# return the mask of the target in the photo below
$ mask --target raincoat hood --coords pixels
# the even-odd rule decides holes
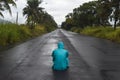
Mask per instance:
[[[58,41],[58,47],[59,49],[63,49],[64,48],[64,44],[61,40],[59,43]]]

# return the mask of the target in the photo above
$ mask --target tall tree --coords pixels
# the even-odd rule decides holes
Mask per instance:
[[[31,26],[32,30],[35,26],[35,24],[39,22],[40,17],[43,12],[43,8],[38,6],[43,2],[40,0],[27,0],[27,5],[23,10],[23,15],[26,16],[27,20],[27,24]]]
[[[117,22],[120,22],[120,0],[111,0],[112,9],[113,9],[112,13],[112,17],[114,21],[114,29],[116,29]]]
[[[97,15],[99,16],[99,20],[101,25],[105,26],[109,24],[108,20],[110,17],[110,15],[112,11],[110,0],[98,0],[98,7],[97,5],[98,8],[97,13],[98,11]]]
[[[97,20],[98,22],[97,10],[97,1],[90,1],[92,2],[85,3],[77,8],[76,7],[73,11],[73,13],[69,13],[66,17],[66,21],[62,24],[62,26],[63,24],[66,29],[71,29],[73,27],[83,28],[87,26],[99,25],[98,24]],[[70,28],[66,28],[65,25],[68,26]]]
[[[101,10],[98,11],[100,11],[100,15],[103,21],[104,21],[106,20],[107,22],[110,17],[111,21],[114,21],[114,29],[116,29],[117,23],[118,22],[119,24],[120,18],[120,0],[98,0],[100,5],[99,6]],[[104,23],[104,22],[103,22],[103,23]]]

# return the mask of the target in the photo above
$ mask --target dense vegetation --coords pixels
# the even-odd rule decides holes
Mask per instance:
[[[32,30],[29,28],[28,27],[28,26],[23,25],[9,24],[0,24],[0,47],[12,44],[23,41],[30,38],[41,35],[41,34],[46,33],[45,30],[46,29],[42,26],[36,26],[34,30]]]
[[[120,29],[119,28],[115,30],[111,27],[104,27],[100,26],[102,27],[86,27],[83,29],[81,29],[73,28],[72,31],[82,34],[96,37],[110,40],[116,42],[120,42]]]
[[[98,0],[96,1],[92,1],[79,6],[79,7],[74,9],[72,13],[68,13],[70,14],[66,15],[66,19],[65,22],[62,23],[62,28],[67,29],[65,30],[69,30],[74,27],[79,28],[83,28],[89,26],[109,26],[110,24],[109,20],[110,21],[113,21],[114,23],[114,29],[116,29],[117,22],[119,26],[120,22],[120,0]]]
[[[102,38],[106,38],[114,41],[120,42],[120,30],[117,28],[115,27],[120,26],[120,0],[95,0],[97,1],[92,1],[85,3],[82,5],[81,5],[77,8],[73,9],[73,12],[68,14],[67,16],[66,14],[66,19],[62,24],[62,28],[68,30],[69,30],[83,34],[89,35]],[[111,20],[113,24],[113,27],[110,23]],[[110,27],[107,27],[108,26]]]
[[[26,19],[26,24],[18,25],[19,24],[8,23],[1,23],[0,26],[0,48],[4,46],[6,46],[17,43],[23,41],[24,41],[30,38],[41,35],[41,34],[46,33],[52,31],[57,28],[57,25],[52,16],[45,11],[44,8],[38,6],[43,2],[40,0],[27,0],[27,4],[25,8],[23,10],[23,15],[26,17],[27,21]],[[17,6],[15,2],[17,0],[0,0],[0,14],[2,17],[6,16],[2,14],[2,11],[8,10],[11,15],[12,15],[10,5],[11,3],[13,6]],[[16,22],[17,23],[17,19]]]
[[[23,15],[26,16],[27,20],[28,21],[26,21],[28,26],[32,29],[34,29],[36,25],[40,25],[38,24],[42,25],[41,24],[45,26],[47,31],[51,31],[55,29],[57,26],[57,25],[52,16],[47,13],[47,12],[43,10],[44,8],[38,6],[43,2],[40,0],[27,0],[27,5],[23,10]]]

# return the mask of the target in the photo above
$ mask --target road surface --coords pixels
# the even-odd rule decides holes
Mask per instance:
[[[107,40],[96,38],[91,37],[78,34],[71,32],[66,31],[61,29],[58,29],[52,32],[36,38],[29,41],[23,43],[5,51],[0,52],[0,80],[120,80],[120,44],[118,44],[111,42]],[[57,42],[62,40],[65,44],[65,48],[69,51],[70,55],[69,54],[70,64],[70,68],[66,71],[54,71],[51,69],[53,62],[52,64],[52,59],[51,54],[54,49],[57,48]]]

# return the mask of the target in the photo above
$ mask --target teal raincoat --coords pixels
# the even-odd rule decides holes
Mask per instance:
[[[68,56],[69,55],[68,51],[64,49],[64,43],[62,42],[58,42],[58,48],[54,50],[52,54],[53,60],[53,68],[52,66],[53,70],[66,70],[67,69],[69,65],[69,61]]]

